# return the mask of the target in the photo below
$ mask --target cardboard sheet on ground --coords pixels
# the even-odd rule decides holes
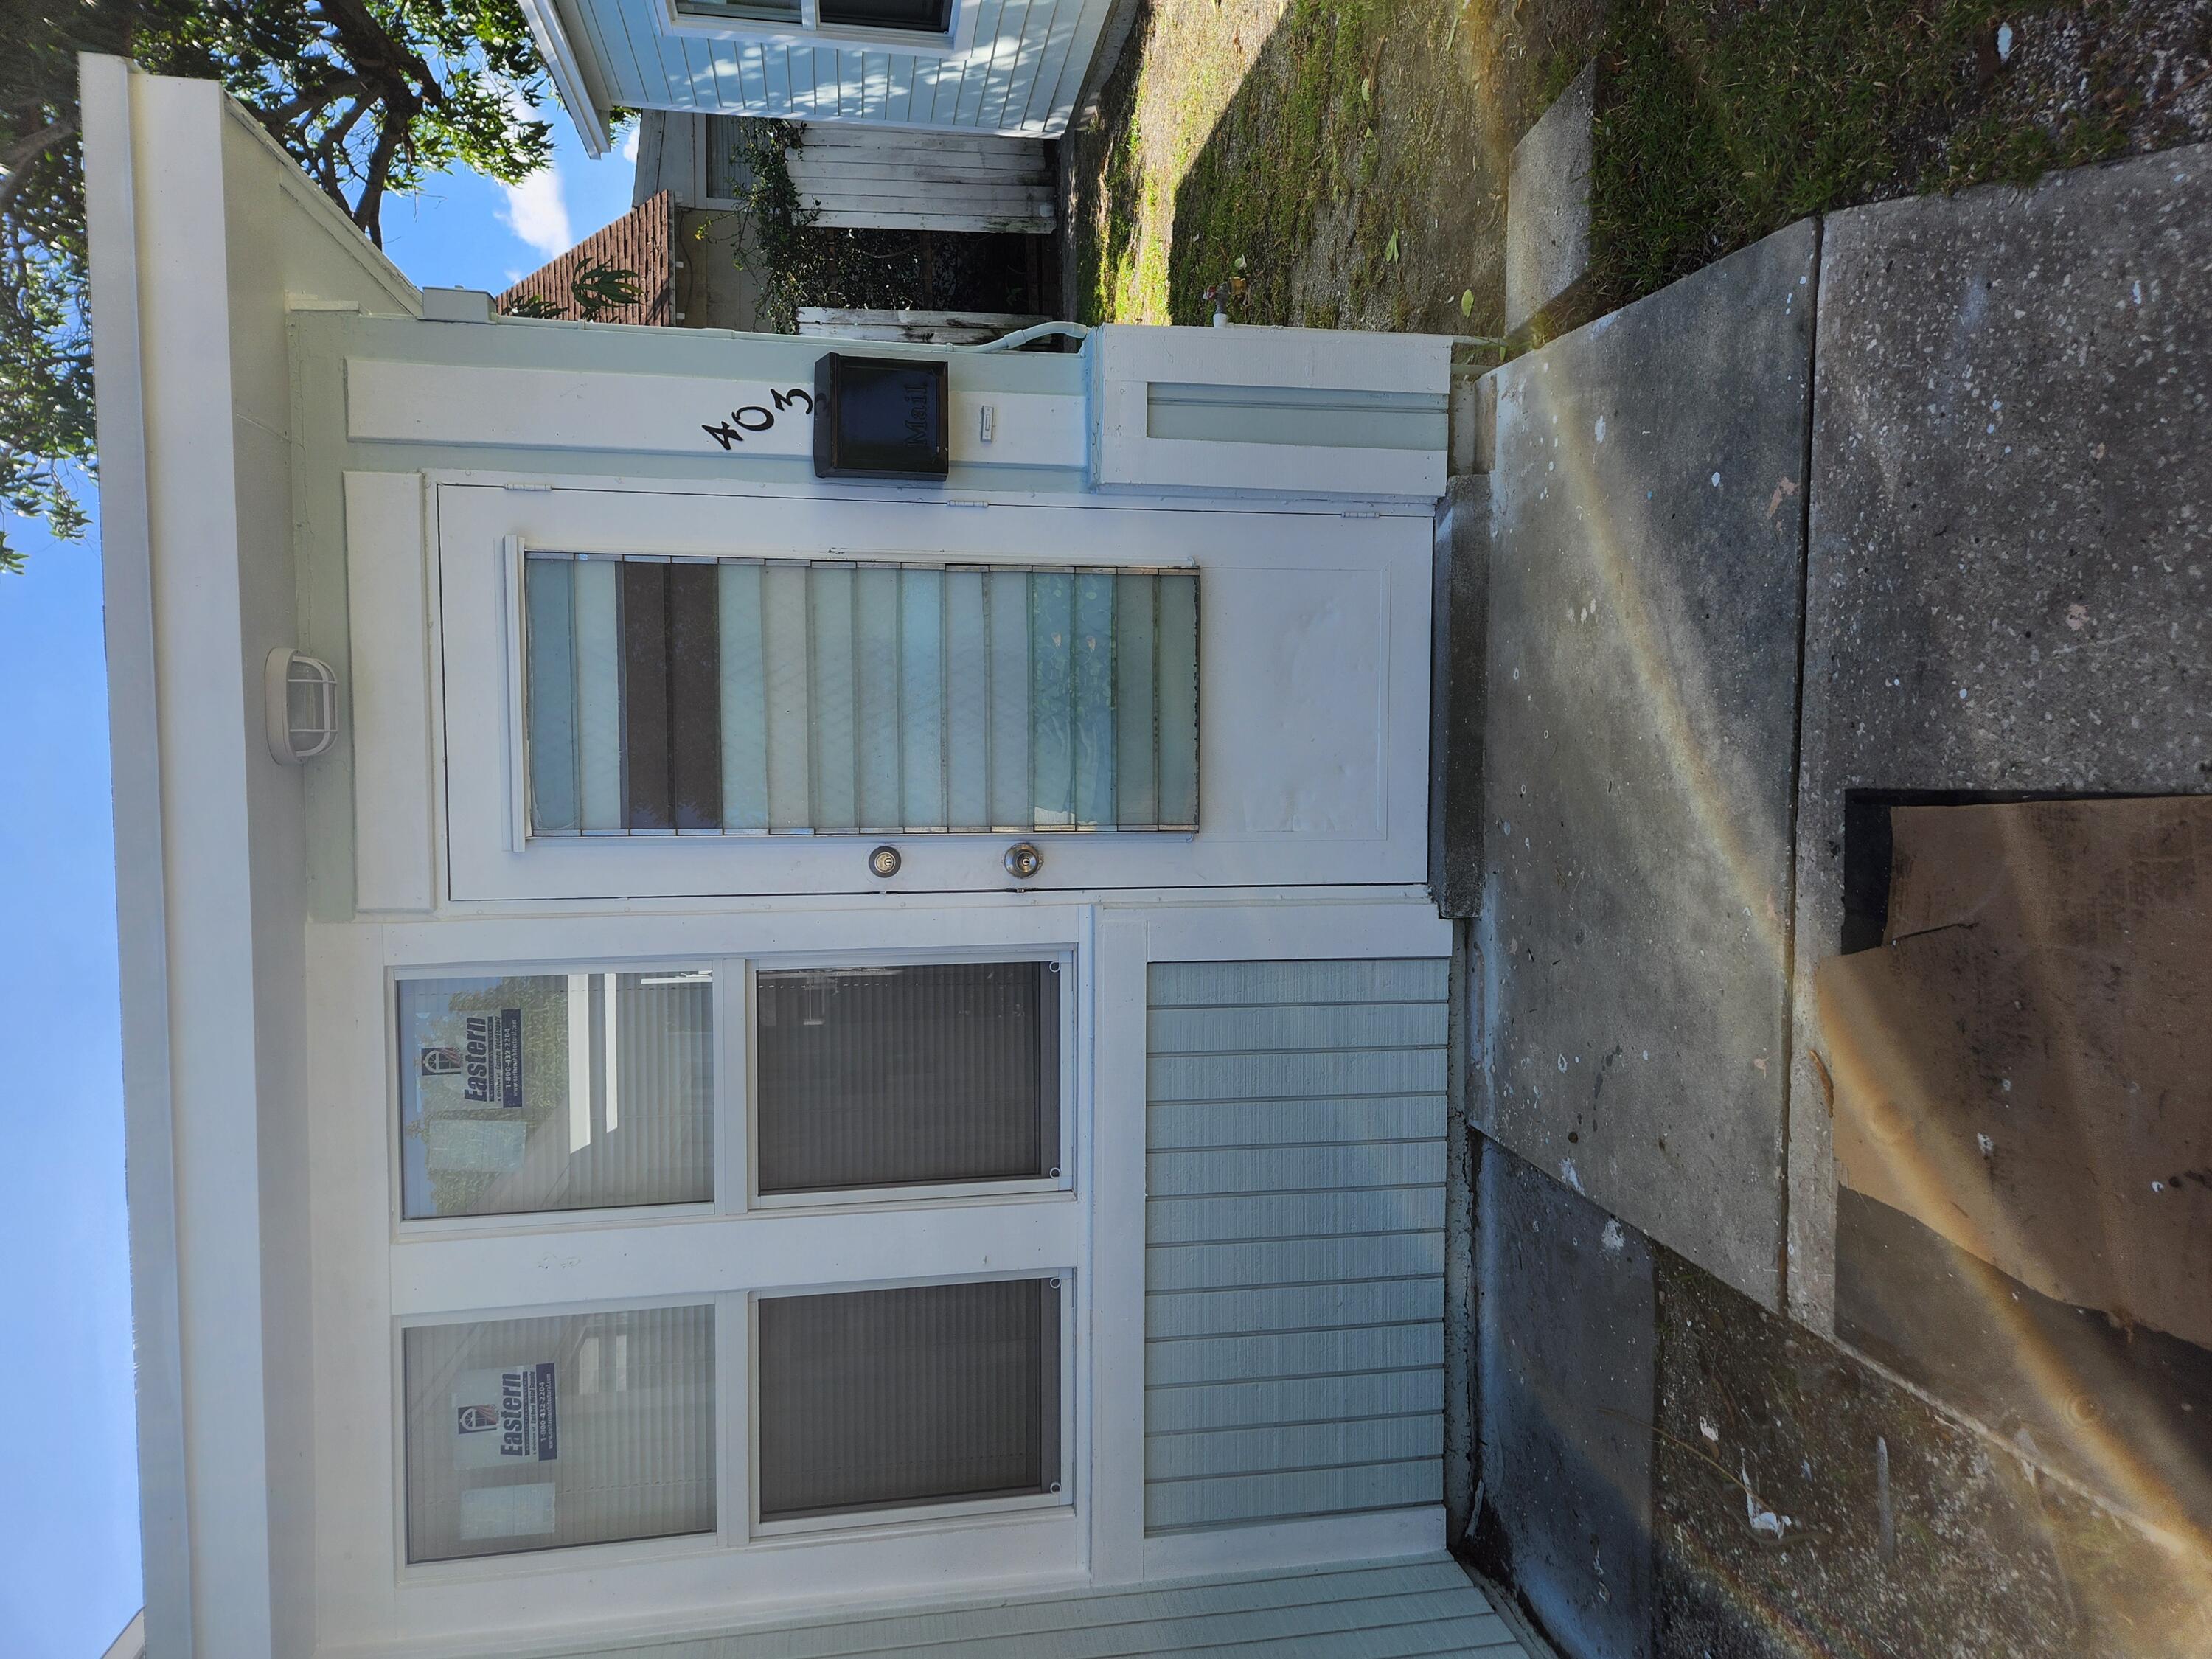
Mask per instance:
[[[1823,1055],[1833,1088],[1834,1143],[1841,1184],[1905,1213],[2039,1292],[2212,1347],[2212,797],[1892,809],[1893,859],[1883,946],[1823,961],[1815,975]]]

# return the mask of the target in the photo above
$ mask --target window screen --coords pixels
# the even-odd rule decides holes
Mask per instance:
[[[763,972],[757,980],[757,1181],[763,1194],[1056,1177],[1060,1158],[1060,975],[1057,963],[1026,962]]]
[[[1198,817],[1198,579],[1195,573],[626,558],[531,553],[526,562],[527,750],[533,835],[1192,830]]]
[[[1056,1492],[1060,1468],[1060,1281],[1027,1279],[764,1299],[758,1302],[758,1474],[761,1519],[773,1521],[938,1503]]]
[[[716,1526],[713,1306],[704,1305],[410,1328],[403,1335],[407,1559],[422,1562],[711,1531]]]
[[[713,1195],[714,981],[711,969],[684,966],[645,973],[562,973],[399,981],[398,999],[402,1215],[413,1218],[710,1200]]]
[[[949,0],[821,0],[820,16],[823,25],[941,33],[948,27]]]

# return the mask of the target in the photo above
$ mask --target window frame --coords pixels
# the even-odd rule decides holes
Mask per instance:
[[[1076,1453],[1079,1306],[1088,1317],[1081,1277],[1072,1266],[1048,1271],[992,1272],[756,1290],[744,1294],[744,1501],[745,1532],[749,1541],[823,1537],[864,1537],[933,1523],[1060,1510],[1078,1511],[1078,1462]],[[758,1406],[759,1309],[762,1302],[773,1298],[915,1288],[949,1284],[1018,1282],[1056,1278],[1060,1286],[1059,1345],[1060,1491],[1010,1497],[949,1500],[847,1513],[769,1521],[762,1519],[758,1473],[761,1425]]]
[[[717,16],[709,5],[695,6],[680,0],[660,0],[655,20],[659,33],[671,39],[731,40],[746,44],[803,48],[862,49],[946,59],[967,53],[977,40],[981,0],[949,0],[947,27],[929,32],[859,27],[821,22],[819,0],[798,0],[799,14],[795,19],[750,18],[738,13]],[[906,123],[925,130],[945,130],[940,123]]]

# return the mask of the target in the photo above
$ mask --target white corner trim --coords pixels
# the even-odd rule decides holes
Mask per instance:
[[[1272,1571],[1444,1553],[1445,1511],[1438,1505],[1173,1534],[1145,1540],[1145,1578],[1148,1582],[1247,1571]]]
[[[589,157],[598,159],[611,149],[611,137],[603,114],[591,97],[582,64],[558,13],[557,0],[520,0],[521,9],[538,48],[547,62],[558,98],[569,115]]]
[[[150,508],[141,319],[131,68],[118,57],[87,54],[80,58],[86,200],[101,471],[100,525],[113,793],[138,1468],[144,1592],[164,1652],[191,1659],[194,1640],[192,1565],[186,1496],[180,1279],[177,1243],[160,735],[155,666]],[[147,1611],[133,1623],[143,1638]]]
[[[104,1659],[146,1659],[147,1647],[145,1638],[145,1614],[143,1607],[118,1636],[105,1654]]]

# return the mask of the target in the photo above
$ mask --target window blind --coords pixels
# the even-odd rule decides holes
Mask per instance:
[[[1195,572],[657,558],[532,552],[525,562],[527,768],[532,834],[756,834],[1189,830],[1198,819],[1198,579]]]
[[[1029,962],[764,972],[757,978],[757,1179],[763,1194],[1057,1176],[1060,1164],[1060,975],[1056,963]]]
[[[1060,1458],[1060,1281],[1024,1279],[809,1296],[763,1297],[758,1304],[758,1491],[762,1520],[784,1520],[934,1503],[1041,1494],[1058,1491]]]
[[[402,1335],[407,1559],[423,1562],[711,1531],[715,1526],[714,1308],[698,1305],[408,1328]]]
[[[711,969],[680,966],[641,973],[579,972],[399,981],[397,996],[403,1214],[407,1219],[711,1200],[712,1196],[714,984]]]

